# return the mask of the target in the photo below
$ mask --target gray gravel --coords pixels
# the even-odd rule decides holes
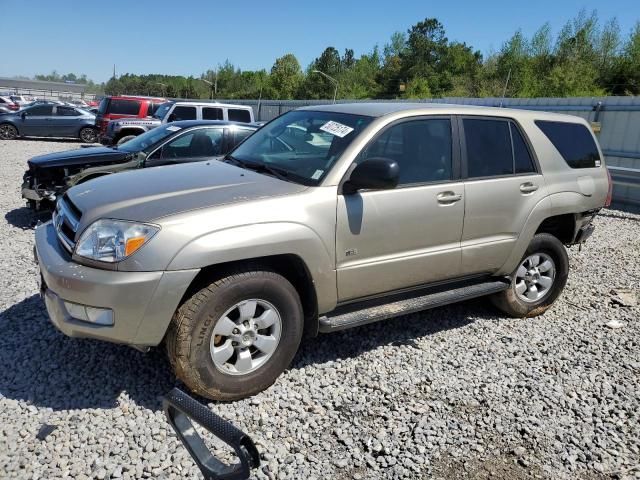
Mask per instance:
[[[594,236],[581,252],[572,248],[569,284],[556,306],[543,317],[525,321],[503,318],[482,299],[305,341],[293,365],[270,389],[246,401],[210,405],[212,409],[250,433],[264,453],[264,469],[257,472],[257,478],[325,479],[406,478],[640,478],[640,306],[622,306],[612,290],[631,289],[637,298],[640,281],[640,216],[609,209],[598,218]],[[146,355],[122,346],[64,337],[51,326],[37,291],[37,270],[32,257],[32,217],[22,206],[18,189],[27,158],[36,154],[79,147],[76,142],[0,141],[0,206],[4,215],[0,226],[0,304],[0,478],[198,478],[198,472],[164,420],[159,398],[176,383],[161,349]],[[35,438],[42,424],[58,426],[44,441]]]

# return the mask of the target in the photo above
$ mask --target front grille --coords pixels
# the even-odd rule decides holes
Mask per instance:
[[[75,239],[81,216],[81,212],[68,198],[66,194],[58,199],[52,219],[58,238],[65,249],[72,253],[75,247]]]

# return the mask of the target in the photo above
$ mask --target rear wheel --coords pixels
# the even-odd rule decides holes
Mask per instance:
[[[301,340],[303,329],[303,314],[300,299],[295,289],[288,280],[273,271],[247,270],[225,276],[198,291],[180,306],[173,318],[166,337],[167,353],[176,374],[193,392],[211,399],[220,400],[235,400],[255,394],[269,387],[292,361]]]
[[[569,268],[568,257],[565,247],[555,236],[545,233],[535,235],[517,268],[511,276],[511,284],[509,289],[492,296],[492,302],[501,310],[513,317],[532,317],[543,314],[555,301],[562,291],[567,281]]]
[[[96,129],[89,127],[85,127],[80,130],[79,135],[80,140],[85,143],[93,143],[97,142],[98,138],[98,135]]]
[[[0,125],[0,139],[7,140],[15,139],[18,135],[18,133],[17,129],[13,125],[5,123]]]

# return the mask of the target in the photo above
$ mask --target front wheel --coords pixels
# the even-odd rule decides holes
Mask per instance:
[[[302,337],[303,327],[303,313],[299,296],[291,283],[279,274],[271,271],[248,270],[234,273],[217,280],[196,292],[180,306],[173,318],[166,336],[167,353],[176,375],[195,393],[214,400],[234,400],[253,395],[269,387],[288,366],[296,353]]]
[[[85,127],[80,130],[79,135],[80,140],[85,143],[96,143],[98,139],[98,135],[96,129],[89,127]]]
[[[4,123],[6,124],[0,124],[0,139],[6,140],[10,140],[14,139],[18,136],[18,132],[16,128],[13,125]]]
[[[533,317],[543,314],[555,301],[561,293],[567,281],[569,268],[568,257],[565,247],[554,235],[542,233],[534,236],[521,261],[512,275],[510,288],[491,297],[495,306],[512,317]]]

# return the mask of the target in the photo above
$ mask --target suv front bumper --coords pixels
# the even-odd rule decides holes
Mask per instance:
[[[73,337],[84,337],[137,346],[155,346],[161,342],[171,319],[189,285],[200,270],[191,270],[148,272],[123,272],[91,268],[74,262],[60,244],[52,224],[48,222],[36,229],[36,240],[35,253],[42,277],[42,293],[52,323],[64,334]],[[70,314],[65,301],[84,306],[112,310],[113,325],[100,325],[77,319]]]

